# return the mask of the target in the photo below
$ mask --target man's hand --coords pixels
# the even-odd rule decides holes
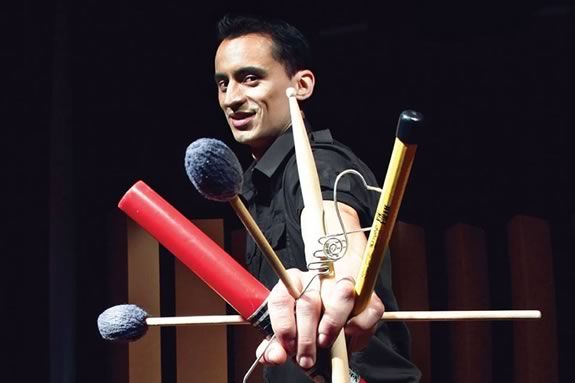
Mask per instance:
[[[357,351],[366,346],[384,312],[384,305],[377,295],[373,294],[366,309],[355,317],[349,318],[355,302],[355,276],[359,270],[367,239],[363,233],[348,234],[347,254],[334,263],[335,277],[321,280],[314,271],[303,272],[297,269],[287,270],[296,288],[301,291],[313,280],[307,290],[297,301],[291,296],[281,281],[273,288],[268,298],[269,315],[276,338],[266,351],[261,361],[267,364],[283,364],[290,357],[295,355],[296,362],[306,370],[315,364],[317,347],[330,348],[340,331],[344,327],[350,351]],[[324,214],[327,234],[340,233],[341,229],[337,216],[334,202],[324,201]],[[347,231],[357,231],[361,228],[356,211],[346,204],[338,203],[341,217]],[[308,221],[305,208],[301,214],[302,230],[304,237],[316,231],[306,226]],[[258,348],[257,355],[261,353],[267,343],[265,340]],[[316,240],[307,238],[309,242],[318,242]]]
[[[349,318],[355,302],[354,281],[351,277],[345,277],[334,281],[325,281],[321,292],[322,300],[319,291],[319,279],[315,278],[305,294],[296,301],[290,295],[281,281],[273,288],[268,299],[268,308],[272,325],[276,338],[266,351],[261,361],[267,364],[283,364],[289,356],[295,355],[295,360],[302,368],[309,369],[314,365],[316,360],[317,347],[330,348],[340,331],[344,327],[350,351],[357,351],[366,346],[384,312],[384,305],[374,293],[367,308],[361,313],[353,318]],[[297,288],[302,290],[313,276],[313,272],[303,272],[297,269],[292,269],[287,271]],[[258,348],[258,356],[267,344],[265,340]]]

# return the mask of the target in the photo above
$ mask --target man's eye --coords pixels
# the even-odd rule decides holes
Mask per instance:
[[[250,84],[255,83],[258,79],[258,77],[254,75],[246,75],[244,78],[244,83]]]
[[[220,92],[225,92],[227,88],[227,81],[221,80],[217,82],[217,86]]]

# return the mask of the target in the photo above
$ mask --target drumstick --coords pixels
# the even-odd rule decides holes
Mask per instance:
[[[363,255],[361,267],[358,273],[355,288],[357,295],[352,315],[356,315],[363,311],[368,304],[375,287],[376,281],[383,262],[384,250],[388,245],[411,169],[417,146],[417,136],[424,117],[419,113],[414,111],[403,111],[400,116],[397,128],[396,137],[389,165],[369,237]]]
[[[314,232],[303,233],[306,261],[308,264],[314,261],[313,254],[314,246],[319,238],[325,235],[323,204],[319,179],[307,133],[296,97],[296,90],[290,87],[286,89],[289,105],[298,173],[306,215],[310,222]],[[332,347],[332,383],[349,383],[349,369],[345,337],[343,328],[338,335]],[[331,269],[331,278],[333,278],[333,269]]]

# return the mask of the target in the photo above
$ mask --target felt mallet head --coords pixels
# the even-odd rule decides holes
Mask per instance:
[[[241,190],[243,181],[243,171],[238,159],[231,149],[221,141],[211,138],[200,138],[190,144],[186,150],[185,157],[185,167],[187,175],[197,190],[201,194],[206,198],[211,200],[227,202],[239,194]]]
[[[146,311],[135,305],[131,304],[123,304],[108,308],[98,316],[97,322],[99,331],[102,337],[107,340],[114,341],[124,341],[128,342],[137,340],[146,334],[148,327],[146,321],[148,314]]]

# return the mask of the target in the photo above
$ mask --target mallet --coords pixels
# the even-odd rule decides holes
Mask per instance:
[[[261,231],[259,227],[238,195],[240,193],[243,182],[243,172],[238,159],[231,149],[221,141],[211,138],[201,138],[189,144],[185,154],[185,169],[190,180],[201,195],[208,199],[223,202],[229,202],[233,209],[264,255],[277,276],[281,279],[291,296],[297,299],[300,294],[291,281],[281,261]]]
[[[196,326],[219,325],[246,325],[251,323],[239,315],[215,315],[193,316],[161,317],[150,317],[146,311],[134,304],[123,304],[108,308],[100,314],[97,321],[99,331],[103,339],[112,341],[129,342],[138,340],[145,335],[149,327],[156,326]],[[511,320],[530,320],[542,318],[539,310],[479,310],[475,311],[421,311],[385,312],[381,320],[392,321],[460,321]]]

